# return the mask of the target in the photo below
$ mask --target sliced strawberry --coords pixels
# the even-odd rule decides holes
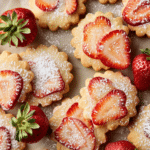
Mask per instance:
[[[103,38],[98,41],[97,45],[97,49],[99,58],[103,64],[109,67],[117,69],[126,69],[130,64],[130,44],[129,39],[125,31],[121,30],[114,30],[105,35]]]
[[[69,117],[65,117],[62,121],[62,122],[59,127],[55,130],[54,135],[55,133],[55,139],[63,145],[70,149],[77,150],[94,150],[95,146],[95,137],[93,133],[83,122],[78,119],[73,118]]]
[[[66,4],[66,13],[69,15],[73,14],[77,9],[77,4],[78,6],[77,0],[65,0]]]
[[[35,0],[35,2],[36,6],[42,10],[47,12],[50,11],[51,11],[57,8],[57,7],[59,0]]]
[[[43,58],[39,58],[39,59],[34,62],[35,61],[30,61],[28,62],[30,66],[31,69],[35,75],[35,76],[32,82],[33,86],[33,94],[35,97],[42,98],[54,93],[59,92],[63,90],[64,90],[65,86],[65,82],[64,82],[60,72],[59,70],[54,63],[49,60],[43,60]]]
[[[84,35],[83,42],[83,52],[88,56],[95,59],[98,59],[98,53],[96,47],[98,40],[104,36],[104,34],[108,33],[111,29],[111,24],[110,20],[103,16],[99,16],[99,18],[98,16],[94,22],[91,22],[85,26],[83,31]]]
[[[112,81],[109,80],[109,79],[101,77],[95,77],[91,79],[88,86],[88,91],[90,95],[94,100],[98,101],[107,94],[114,89]]]
[[[136,26],[144,24],[149,22],[150,20],[150,1],[148,0],[129,0],[126,6],[123,11],[122,15],[124,20],[125,21],[129,24],[133,26]]]
[[[0,129],[0,150],[11,150],[11,138],[9,130],[7,128],[3,126],[1,126]]]
[[[103,125],[112,120],[115,120],[120,119],[126,116],[128,112],[126,106],[125,107],[126,100],[126,96],[124,92],[120,90],[116,89],[115,89],[110,92],[104,97],[101,99],[100,100],[95,107],[92,112],[92,119],[94,124],[97,125]]]
[[[3,70],[1,71],[0,72],[0,104],[2,108],[2,109],[7,110],[12,109],[16,103],[21,93],[23,86],[23,80],[19,73],[9,70]]]
[[[66,114],[67,117],[72,117],[80,120],[87,125],[87,127],[93,131],[94,131],[94,127],[92,121],[90,120],[85,119],[83,116],[83,111],[80,107],[79,109],[79,106],[77,102],[73,104],[68,110]]]

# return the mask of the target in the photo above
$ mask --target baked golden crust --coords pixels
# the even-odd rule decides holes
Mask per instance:
[[[36,48],[37,49],[32,48],[28,48],[25,52],[20,53],[20,55],[22,58],[24,60],[28,62],[32,61],[35,59],[38,61],[42,61],[38,64],[46,63],[45,60],[46,59],[47,59],[54,62],[59,70],[64,82],[65,82],[65,87],[62,91],[54,93],[42,98],[38,98],[34,96],[30,92],[28,95],[27,100],[29,104],[37,106],[40,104],[44,107],[50,105],[53,101],[57,101],[61,99],[62,99],[63,95],[69,91],[69,84],[73,79],[73,75],[69,72],[71,71],[73,67],[71,63],[67,61],[68,59],[68,57],[66,53],[64,52],[58,52],[58,48],[57,47],[53,45],[49,47],[43,46],[45,45],[41,45]],[[46,78],[44,77],[39,77],[39,74],[40,68],[43,73],[47,70],[43,70],[39,65],[39,70],[38,69],[35,73],[34,71],[35,77],[36,78]],[[35,62],[37,63],[39,62]],[[32,71],[32,68],[31,69]],[[53,72],[53,69],[52,70]]]
[[[130,79],[127,77],[123,76],[121,72],[116,72],[116,73],[112,71],[107,71],[103,74],[104,73],[95,73],[94,77],[102,77],[110,80],[111,82],[112,80],[113,86],[117,89],[122,90],[126,95],[127,99],[126,101],[126,105],[125,105],[128,111],[128,113],[124,118],[116,120],[111,120],[113,121],[108,122],[104,125],[108,130],[112,130],[116,129],[119,125],[122,126],[127,126],[129,122],[130,117],[132,117],[136,115],[137,111],[136,112],[136,107],[139,102],[139,100],[137,96],[137,91],[134,85],[132,85]],[[86,87],[82,88],[80,91],[81,96],[82,96],[79,102],[79,106],[84,110],[83,114],[86,119],[92,119],[91,116],[92,111],[95,106],[98,102],[98,101],[92,99],[91,96],[90,96],[87,88],[91,79],[92,78],[88,78],[85,83]],[[100,127],[102,126],[97,126]]]
[[[26,94],[32,91],[31,81],[33,80],[34,76],[33,72],[31,71],[30,70],[29,64],[25,61],[22,61],[21,57],[19,56],[20,55],[15,53],[11,54],[11,53],[7,51],[3,51],[0,55],[0,70],[11,70],[19,73],[23,79],[23,88],[20,96],[18,101],[20,102],[24,102],[26,99]]]
[[[85,0],[78,0],[78,6],[76,12],[70,15],[69,15],[65,12],[64,8],[59,7],[56,9],[50,12],[45,12],[39,9],[35,4],[35,0],[29,0],[29,4],[32,10],[35,15],[35,16],[38,20],[40,27],[47,28],[47,26],[50,30],[55,31],[59,28],[65,29],[65,30],[69,29],[70,25],[73,25],[78,23],[79,21],[79,15],[84,14],[86,12],[86,8],[84,4],[87,1]],[[62,4],[60,6],[62,5],[63,6],[65,2],[64,0],[60,1]]]
[[[0,107],[0,122],[1,122],[0,126],[4,126],[9,130],[11,137],[11,147],[12,145],[11,150],[23,150],[26,146],[26,144],[22,142],[17,142],[19,141],[15,140],[16,130],[16,128],[11,125],[10,122],[10,121],[13,116],[12,114],[5,114],[5,113]]]
[[[97,12],[94,14],[90,14],[92,13],[87,14],[85,18],[81,20],[77,27],[73,28],[72,31],[72,35],[74,36],[72,40],[71,41],[71,45],[75,48],[74,55],[77,59],[81,59],[81,64],[85,67],[90,67],[92,66],[95,71],[97,71],[103,69],[108,70],[109,68],[109,67],[104,65],[99,59],[95,59],[91,58],[84,53],[83,50],[82,46],[83,42],[83,30],[85,26],[86,25],[90,23],[90,22],[94,22],[97,17],[99,16],[103,16],[109,19],[112,25],[111,26],[111,30],[115,30],[120,29],[124,30],[128,35],[129,30],[128,27],[123,25],[122,18],[120,17],[114,18],[113,14],[110,12],[109,12],[105,14],[101,12]]]

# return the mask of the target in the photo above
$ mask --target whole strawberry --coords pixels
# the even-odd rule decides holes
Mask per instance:
[[[129,142],[124,140],[120,141],[114,142],[108,144],[105,148],[105,150],[137,150],[136,147]]]
[[[9,10],[3,13],[0,17],[0,37],[1,45],[6,45],[4,44],[9,43],[9,45],[12,45],[18,47],[23,47],[31,43],[32,43],[35,38],[37,34],[37,29],[36,20],[34,15],[30,10],[23,8],[14,8],[16,9]]]
[[[42,139],[46,134],[48,130],[49,126],[49,122],[46,116],[42,110],[39,107],[35,106],[29,106],[29,105],[27,102],[25,106],[23,104],[21,107],[18,111],[16,119],[14,116],[11,120],[11,124],[15,127],[16,127],[16,140],[28,143],[35,143]]]
[[[137,88],[138,89],[142,91],[147,90],[150,86],[150,49],[146,48],[145,50],[141,50],[143,54],[140,54],[135,57],[132,64],[132,67],[134,79],[134,83]]]

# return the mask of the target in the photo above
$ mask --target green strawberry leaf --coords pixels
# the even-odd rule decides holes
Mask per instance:
[[[21,111],[22,110],[18,109],[17,118],[21,117]]]
[[[14,11],[13,10],[12,17],[12,24],[15,25],[16,25],[17,19],[17,13]]]
[[[7,37],[8,33],[4,33],[6,34],[0,34],[0,40],[1,40]]]
[[[1,15],[0,18],[5,22],[10,25],[11,23],[11,19],[8,17],[4,15]]]
[[[11,117],[11,122],[12,126],[16,127],[17,122],[18,122],[16,118],[14,116],[12,119]]]
[[[28,20],[25,21],[25,22],[19,25],[18,26],[19,30],[20,29],[25,26],[28,22]]]
[[[25,34],[30,34],[31,32],[32,31],[28,28],[22,28],[24,29],[20,29],[20,33],[21,32]]]
[[[12,26],[8,26],[10,27],[5,27],[3,31],[6,32],[10,30]]]
[[[38,129],[40,126],[36,123],[31,123],[30,126],[30,128],[34,129]]]
[[[30,123],[34,123],[36,121],[34,120],[36,119],[32,118],[27,121]]]
[[[30,107],[28,103],[26,103],[26,104],[23,111],[23,115],[24,117],[29,113]]]
[[[24,19],[21,19],[17,22],[17,27],[22,21],[23,23]]]
[[[28,133],[31,135],[33,135],[33,132],[31,128],[27,128],[26,131]]]
[[[0,27],[6,27],[8,25],[4,23],[0,23]]]
[[[27,114],[25,118],[28,119],[32,117],[35,111],[36,110],[33,110]]]
[[[4,39],[2,39],[1,44],[1,45],[5,45],[6,44],[10,41],[11,37],[9,36],[8,36]]]
[[[27,138],[28,136],[26,132],[24,131],[22,131],[22,134],[23,138]]]
[[[17,48],[18,45],[18,39],[14,34],[12,37],[12,41]]]
[[[20,41],[23,42],[23,35],[20,33],[15,33],[15,34]]]

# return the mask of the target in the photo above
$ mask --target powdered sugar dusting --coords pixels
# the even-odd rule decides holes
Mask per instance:
[[[10,118],[8,118],[0,113],[0,126],[4,126],[9,130],[11,137],[11,141],[12,149],[16,149],[20,147],[19,146],[18,141],[15,140],[16,130],[17,129],[13,127],[9,124]]]
[[[140,112],[137,118],[137,122],[135,119],[134,125],[133,123],[132,128],[133,128],[131,131],[132,134],[132,131],[133,130],[135,130],[138,134],[139,135],[135,138],[138,140],[138,145],[141,147],[145,147],[149,148],[150,146],[150,141],[149,143],[150,139],[149,140],[150,136],[150,120],[149,116],[150,112],[149,105],[148,107],[147,105],[148,109],[142,109],[145,107],[142,107]]]
[[[59,75],[59,70],[54,61],[54,60],[49,58],[49,56],[43,57],[42,55],[41,57],[37,57],[32,60],[32,62],[29,62],[31,69],[35,75],[34,79],[33,80],[34,85],[32,86],[34,86],[34,90],[42,90],[42,92],[46,94],[46,95],[50,93],[54,92],[55,89],[60,87],[61,85],[59,84],[61,84],[59,80],[61,77],[60,73]],[[52,87],[49,87],[50,86]]]
[[[5,63],[1,63],[0,68],[0,70],[11,70],[19,73],[23,79],[23,81],[24,85],[27,85],[25,84],[30,83],[31,78],[30,74],[26,69],[22,69],[22,67],[14,61],[11,61],[9,66],[8,63],[4,62]],[[22,96],[26,93],[26,90],[28,90],[28,86],[24,86],[23,85],[23,88],[21,92],[19,100],[20,100]]]
[[[64,118],[60,126],[56,129],[55,134],[55,138],[62,144],[71,149],[80,149],[82,147],[84,149],[93,149],[95,145],[95,137],[93,133],[79,120],[74,118],[69,117],[65,117],[67,118]]]

